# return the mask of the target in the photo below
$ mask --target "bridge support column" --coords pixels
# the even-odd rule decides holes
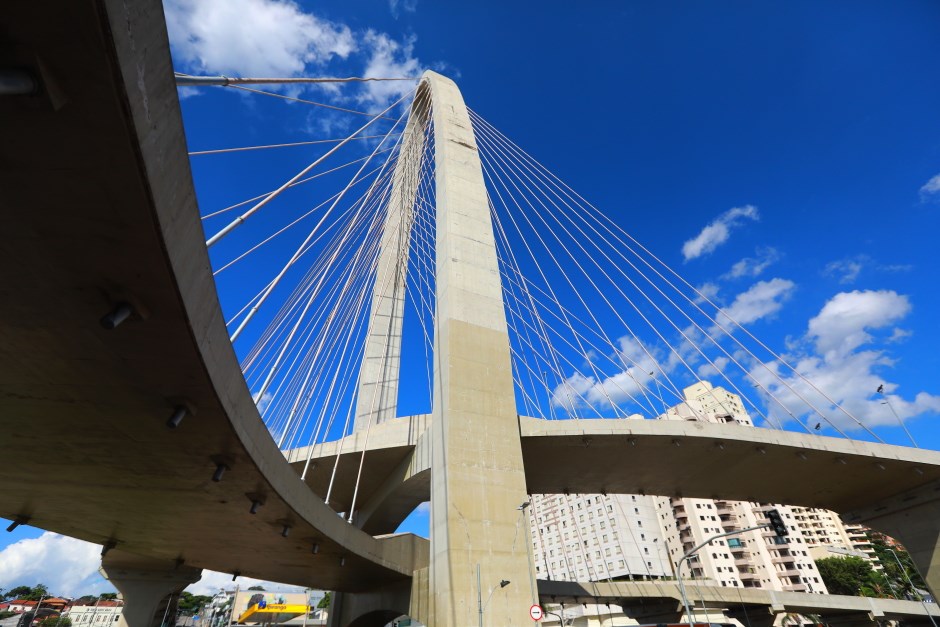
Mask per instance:
[[[845,521],[862,523],[888,535],[900,542],[910,554],[917,568],[934,598],[940,598],[940,533],[940,482],[934,482],[900,494],[889,500],[880,503],[875,507],[854,511],[844,515]]]
[[[160,627],[166,615],[169,626],[175,624],[175,599],[169,597],[182,591],[186,586],[199,580],[202,573],[201,569],[112,550],[103,557],[100,573],[118,589],[124,601],[124,607],[117,627]]]
[[[430,624],[436,627],[466,627],[474,624],[509,626],[532,625],[528,608],[537,601],[525,507],[528,503],[505,312],[493,229],[481,163],[469,115],[455,83],[429,71],[424,75],[432,92],[436,178],[436,309],[434,357],[434,396],[432,406],[430,560],[429,580],[433,611]]]

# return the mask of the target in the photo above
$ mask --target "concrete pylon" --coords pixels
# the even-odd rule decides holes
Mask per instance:
[[[138,556],[111,549],[102,559],[102,564],[99,572],[115,586],[121,594],[125,604],[117,627],[159,627],[163,621],[162,608],[159,617],[157,610],[169,595],[181,592],[187,585],[199,581],[202,573],[201,569],[170,562]],[[175,624],[175,607],[169,607],[167,613],[174,613],[170,619],[170,624]]]
[[[427,124],[433,122],[436,198],[436,302],[431,433],[431,552],[429,570],[416,577],[411,593],[413,606],[426,624],[438,627],[463,627],[480,624],[480,605],[484,606],[483,625],[530,625],[529,609],[537,600],[526,511],[527,496],[510,356],[510,347],[492,222],[481,164],[469,115],[459,90],[451,80],[433,72],[425,72],[419,86],[396,167],[378,263],[368,335],[359,384],[355,429],[395,417],[408,242]]]
[[[455,83],[433,72],[425,72],[422,88],[431,94],[436,178],[436,314],[431,435],[432,442],[430,558],[429,581],[432,614],[429,624],[439,627],[465,627],[479,624],[478,606],[485,602],[483,625],[530,625],[529,608],[537,599],[523,505],[527,496],[510,357],[510,349],[493,228],[479,154],[467,109]],[[511,583],[500,588],[503,579]]]
[[[415,200],[419,183],[421,156],[425,149],[425,135],[430,107],[430,93],[425,89],[418,93],[412,104],[410,116],[403,134],[400,153],[393,173],[392,186],[381,238],[367,334],[358,386],[357,405],[354,420],[354,430],[359,431],[396,417],[407,269]]]

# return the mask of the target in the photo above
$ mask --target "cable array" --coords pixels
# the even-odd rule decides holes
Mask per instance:
[[[428,90],[416,90],[374,114],[346,137],[193,151],[192,156],[216,154],[230,158],[292,148],[315,151],[306,164],[265,192],[203,215],[216,279],[232,296],[225,301],[226,320],[248,387],[269,430],[280,448],[291,449],[340,438],[362,428],[366,442],[387,405],[403,416],[430,412],[436,305],[436,217],[434,132]],[[470,111],[488,194],[504,296],[518,413],[548,419],[593,418],[695,418],[749,414],[760,426],[840,434],[859,430],[880,441],[875,433],[644,246],[478,114]],[[364,359],[394,363],[396,399],[362,391]],[[376,315],[378,294],[395,294],[392,319]],[[351,516],[367,454],[360,453]],[[721,387],[698,387],[694,403],[687,390],[705,378]],[[379,355],[365,352],[370,337],[381,343]]]
[[[703,406],[718,414],[751,413],[760,425],[775,428],[797,428],[809,433],[825,430],[847,437],[846,430],[858,430],[881,442],[879,436],[766,345],[609,218],[475,112],[471,113],[491,202],[521,412],[542,418],[581,418],[672,417],[672,407],[683,404],[689,419],[703,419]],[[742,399],[745,407],[733,407],[728,397],[711,388],[696,403],[687,402],[684,389],[702,379],[709,379]]]

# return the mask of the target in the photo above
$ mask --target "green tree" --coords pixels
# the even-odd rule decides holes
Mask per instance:
[[[40,583],[35,586],[31,588],[29,593],[22,596],[23,599],[28,600],[39,601],[41,598],[50,596],[48,589],[45,585]]]
[[[13,588],[12,588],[5,593],[5,596],[7,599],[14,600],[22,598],[26,595],[30,594],[33,589],[28,586],[18,586]]]
[[[253,591],[265,591],[264,587],[263,587],[259,585],[255,585],[250,587],[246,590]]]
[[[816,565],[830,594],[886,598],[891,596],[888,583],[884,576],[874,570],[867,560],[857,557],[834,557],[816,560]]]
[[[326,591],[324,596],[317,605],[317,608],[320,609],[328,608],[330,603],[330,591]]]
[[[194,595],[185,591],[181,593],[178,604],[178,609],[188,613],[192,613],[198,610],[202,607],[208,604],[211,600],[211,596],[199,595]]]
[[[54,616],[50,616],[40,621],[40,627],[71,627],[72,621],[67,617]]]
[[[870,534],[872,547],[883,567],[886,578],[890,586],[902,596],[917,597],[919,594],[911,585],[922,590],[926,589],[926,585],[917,570],[909,553],[898,545],[889,546],[881,534]]]

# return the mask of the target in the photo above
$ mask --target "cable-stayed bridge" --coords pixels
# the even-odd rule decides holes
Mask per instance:
[[[933,590],[940,589],[936,559],[940,453],[882,443],[870,424],[818,387],[477,114],[467,109],[454,82],[431,72],[384,111],[363,118],[353,135],[323,144],[316,158],[261,196],[200,215],[160,5],[154,2],[80,3],[48,16],[36,7],[17,7],[10,18],[10,64],[28,69],[40,88],[4,100],[9,139],[3,147],[7,269],[3,314],[2,411],[8,446],[0,464],[1,516],[104,545],[104,569],[129,601],[125,621],[137,627],[151,623],[157,602],[207,568],[343,592],[332,619],[337,624],[378,624],[407,613],[430,625],[476,625],[479,595],[503,578],[512,582],[488,598],[487,615],[502,624],[526,624],[531,604],[571,591],[535,581],[524,505],[530,493],[617,492],[729,498],[827,507],[893,535],[910,550]],[[730,409],[715,398],[710,414],[751,412],[760,428],[655,419],[682,402],[680,389],[703,365],[749,405]],[[305,214],[267,221],[308,178],[329,189]],[[431,501],[431,540],[394,532],[406,514],[427,499]],[[349,162],[329,161],[351,146],[361,146]],[[48,437],[55,437],[55,455],[46,455]]]

